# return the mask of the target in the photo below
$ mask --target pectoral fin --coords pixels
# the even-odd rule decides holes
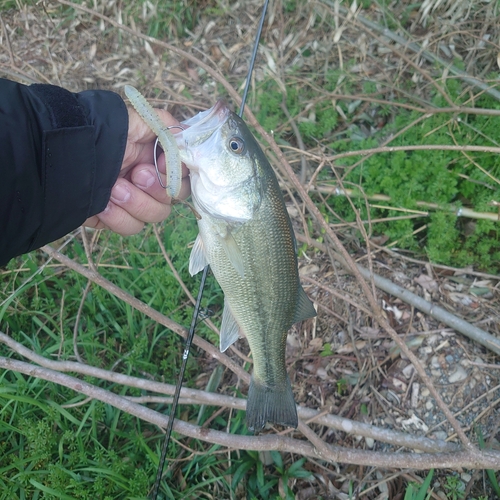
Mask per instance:
[[[316,316],[317,314],[311,301],[308,297],[300,284],[299,285],[299,289],[296,308],[294,317],[293,322],[294,323]]]
[[[239,247],[230,230],[228,229],[224,236],[220,236],[220,241],[225,253],[229,260],[231,264],[243,279],[245,274],[243,256],[240,248]]]
[[[235,320],[226,300],[224,300],[224,308],[222,318],[222,323],[220,333],[220,351],[225,352],[232,344],[238,340],[239,336],[239,327]]]
[[[206,258],[204,248],[203,242],[201,238],[200,234],[198,234],[191,252],[189,262],[189,272],[191,276],[193,276],[205,268],[209,264]]]

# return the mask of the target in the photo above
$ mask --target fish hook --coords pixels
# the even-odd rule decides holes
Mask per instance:
[[[154,158],[155,169],[160,186],[164,189],[168,188],[166,187],[168,186],[164,185],[161,178],[161,174],[159,170],[157,160],[158,160],[157,149],[159,141],[159,138],[157,137],[155,142],[153,154]],[[181,125],[175,125],[167,127],[167,130],[175,129],[179,129],[183,131],[186,129]]]

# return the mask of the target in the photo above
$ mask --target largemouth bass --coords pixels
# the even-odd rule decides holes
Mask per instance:
[[[219,101],[214,107],[184,122],[186,130],[175,135],[182,159],[190,171],[192,197],[195,208],[201,217],[198,221],[199,233],[190,256],[189,269],[192,276],[209,264],[224,293],[224,305],[219,348],[224,351],[243,334],[248,340],[253,357],[254,367],[248,395],[246,420],[249,430],[259,431],[269,422],[294,427],[298,425],[297,411],[290,382],[285,365],[286,334],[294,323],[316,315],[315,309],[299,282],[296,244],[292,227],[276,177],[267,159],[247,126],[237,115],[230,111],[223,101]]]

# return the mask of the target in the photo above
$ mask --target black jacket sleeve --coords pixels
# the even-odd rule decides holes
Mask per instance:
[[[13,257],[37,248],[66,234],[80,225],[89,217],[100,212],[106,207],[112,187],[119,173],[126,145],[128,126],[128,114],[124,102],[117,94],[107,91],[87,91],[75,94],[56,86],[39,84],[27,86],[0,78],[0,267]]]

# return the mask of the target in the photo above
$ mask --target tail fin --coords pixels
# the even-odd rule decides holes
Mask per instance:
[[[298,425],[298,418],[292,390],[288,375],[285,382],[279,385],[273,387],[267,386],[255,380],[254,376],[252,376],[249,389],[246,413],[246,420],[249,430],[254,431],[259,431],[264,427],[267,422],[288,426],[296,428]]]

